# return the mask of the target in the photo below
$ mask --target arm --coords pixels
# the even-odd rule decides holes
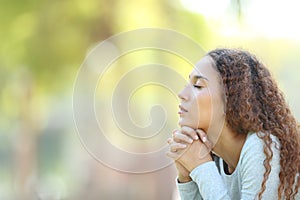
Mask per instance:
[[[196,184],[197,183],[193,182],[189,174],[191,173],[182,165],[179,162],[175,161],[175,165],[177,169],[178,172],[178,176],[176,182],[177,187],[182,200],[202,200],[202,197],[201,197]]]
[[[203,199],[210,200],[229,200],[231,199],[228,194],[227,189],[224,183],[216,165],[213,161],[211,161],[203,164],[195,168],[190,174],[192,178],[196,183],[198,187],[198,189],[203,198]]]
[[[190,171],[188,170],[178,161],[188,146],[193,143],[194,140],[198,140],[199,139],[197,133],[192,129],[186,127],[181,130],[182,131],[174,130],[173,133],[173,138],[168,138],[168,142],[170,146],[170,151],[166,154],[174,160],[175,165],[177,169],[178,175],[176,183],[181,199],[182,200],[202,200],[202,198],[197,187],[197,183],[193,182],[190,176]],[[186,132],[183,135],[182,132]]]
[[[176,183],[181,199],[182,200],[202,200],[202,198],[197,187],[197,184],[193,181],[188,182],[184,183],[179,183],[177,179],[176,182]]]
[[[194,186],[189,186],[194,188],[194,190],[197,190],[201,198],[209,200],[223,200],[230,199],[225,185],[214,161],[213,160],[210,152],[211,146],[210,142],[208,141],[204,132],[200,130],[196,130],[201,140],[195,140],[187,147],[185,152],[178,158],[178,162],[180,162],[187,170],[191,172],[190,176],[194,182]]]

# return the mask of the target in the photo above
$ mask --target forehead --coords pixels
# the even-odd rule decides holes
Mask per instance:
[[[194,77],[199,75],[205,77],[210,81],[210,80],[214,82],[221,79],[219,79],[219,74],[215,69],[213,66],[214,64],[212,58],[208,57],[210,56],[205,56],[198,62],[193,70],[190,75],[190,78]]]

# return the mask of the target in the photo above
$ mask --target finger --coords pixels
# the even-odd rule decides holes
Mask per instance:
[[[199,129],[196,130],[196,131],[198,134],[201,140],[206,146],[210,151],[212,148],[212,143],[208,140],[207,135],[203,130]]]
[[[172,138],[168,138],[167,141],[168,144],[170,144],[174,141],[173,140]]]
[[[179,130],[175,129],[172,131],[172,135],[173,134],[177,131]]]
[[[175,160],[178,160],[180,157],[181,156],[176,153],[171,152],[167,152],[166,155],[166,156]]]
[[[184,149],[188,146],[185,144],[179,143],[175,143],[173,142],[170,146],[170,151],[172,152],[176,152],[180,150]]]
[[[185,126],[184,125],[181,129],[181,132],[185,134],[191,138],[195,140],[198,140],[199,138],[195,130],[189,127]]]
[[[191,144],[193,141],[193,139],[192,139],[188,136],[184,134],[179,131],[176,131],[173,135],[173,140],[178,143],[183,143],[181,142]]]

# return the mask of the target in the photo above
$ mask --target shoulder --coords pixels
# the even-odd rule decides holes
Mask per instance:
[[[264,174],[266,170],[265,165],[264,167],[264,162],[266,158],[264,151],[264,141],[255,133],[248,134],[248,135],[243,148],[240,156],[239,167],[239,172],[241,176],[243,188],[251,188],[257,192],[260,190],[261,184],[264,178]],[[280,166],[280,156],[278,139],[274,136],[270,136],[273,142],[271,147],[273,154],[272,158],[270,162],[270,166],[271,170],[268,179],[266,183],[266,189],[264,195],[268,195],[272,199],[277,199],[277,192],[278,186],[280,182],[279,178]]]
[[[258,170],[259,168],[264,169],[263,163],[266,157],[264,151],[264,141],[259,137],[258,137],[257,133],[249,133],[242,149],[240,156],[239,164],[241,168],[246,167],[250,167],[250,165]],[[271,135],[271,138],[273,142],[271,145],[272,153],[273,153],[273,157],[270,163],[272,167],[279,167],[280,165],[280,154],[279,147],[280,147],[278,139],[275,136]]]
[[[252,156],[253,154],[256,155],[258,155],[254,157],[261,157],[259,156],[265,157],[264,154],[264,141],[256,134],[262,134],[260,133],[249,133],[247,136],[247,137],[241,152],[241,158],[243,157]],[[275,153],[275,154],[279,153],[280,145],[278,140],[276,136],[271,135],[272,142],[271,147],[273,154]]]
[[[262,166],[263,168],[263,162],[265,158],[265,155],[263,150],[264,146],[264,141],[258,137],[256,133],[249,133],[247,136],[246,140],[241,151],[240,157],[238,165],[239,165],[240,170],[244,171],[246,170],[255,167],[257,171],[258,170],[257,168]]]
[[[247,136],[246,140],[241,151],[240,160],[241,161],[245,160],[243,159],[248,159],[249,157],[253,157],[254,154],[256,158],[262,158],[264,154],[263,152],[264,142],[261,138],[258,137],[256,133],[249,133]]]

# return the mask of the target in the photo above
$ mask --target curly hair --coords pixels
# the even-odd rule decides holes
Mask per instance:
[[[280,174],[279,172],[280,183],[278,189],[278,199],[282,198],[287,200],[294,199],[300,186],[300,146],[299,127],[286,102],[281,91],[279,90],[268,69],[253,55],[246,51],[237,49],[216,49],[206,54],[214,60],[214,66],[221,76],[221,80],[224,86],[226,102],[226,122],[232,130],[239,134],[246,134],[250,132],[255,132],[264,142],[264,153],[266,157],[264,161],[265,170],[260,192],[257,199],[262,199],[262,195],[266,188],[266,183],[270,173],[271,169],[270,161],[272,160],[273,154],[271,147],[272,141],[270,135],[274,135],[279,139],[280,145]]]

